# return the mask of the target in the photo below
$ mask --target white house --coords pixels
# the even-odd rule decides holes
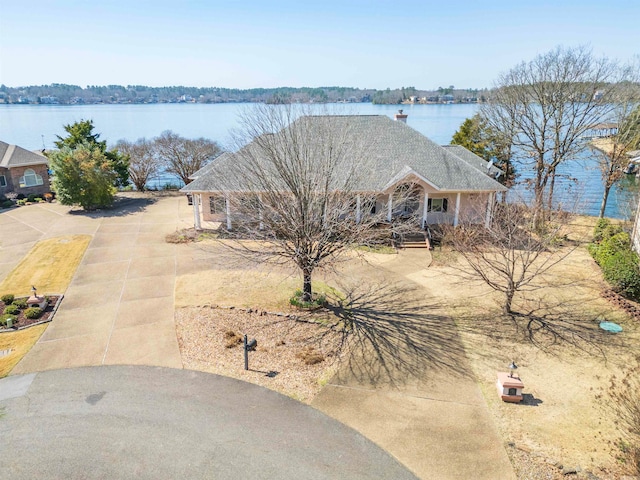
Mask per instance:
[[[420,226],[445,223],[456,225],[463,219],[477,223],[490,222],[496,193],[506,191],[506,187],[494,180],[503,172],[463,147],[450,145],[440,146],[406,124],[406,115],[398,114],[395,121],[386,116],[376,115],[325,115],[301,117],[293,123],[306,122],[305,128],[315,128],[330,121],[332,127],[356,136],[360,142],[366,141],[375,146],[366,152],[372,171],[352,194],[375,192],[376,201],[372,209],[376,212],[386,212],[386,219],[390,222],[396,217],[411,214],[419,219]],[[233,195],[245,195],[251,192],[244,187],[241,179],[233,179],[236,188],[232,192],[228,186],[230,182],[222,181],[233,163],[236,153],[226,152],[192,176],[193,180],[181,190],[193,197],[194,225],[199,229],[202,221],[220,222],[231,230],[236,219],[229,197]],[[394,205],[393,194],[404,185],[410,185],[413,193],[402,205]],[[243,148],[251,148],[251,143]]]

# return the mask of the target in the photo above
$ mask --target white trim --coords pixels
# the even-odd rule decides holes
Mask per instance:
[[[196,230],[202,229],[201,228],[201,224],[199,206],[200,200],[199,198],[201,195],[192,194],[192,202],[194,213],[194,226]]]
[[[428,202],[429,196],[428,198],[428,193],[425,189],[424,191],[424,195],[423,212],[422,224],[422,228],[426,228],[425,227],[427,223],[428,209]]]
[[[361,196],[358,194],[356,197],[356,223],[360,223],[361,219]]]
[[[384,186],[382,190],[383,192],[388,190],[400,183],[405,183],[404,181],[408,176],[413,175],[426,184],[439,191],[441,191],[441,189],[421,175],[414,170],[407,166],[406,166]]]
[[[392,195],[390,192],[388,196],[387,207],[387,221],[390,222],[392,221],[393,208],[392,201]]]
[[[456,196],[456,202],[454,216],[454,222],[453,227],[457,227],[459,222],[459,218],[460,204],[461,194],[459,191]]]
[[[488,196],[488,197],[485,220],[485,228],[489,228],[491,220],[493,207],[494,199],[494,192],[490,192]]]

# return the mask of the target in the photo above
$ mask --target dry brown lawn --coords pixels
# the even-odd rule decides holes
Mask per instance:
[[[16,267],[8,274],[0,284],[0,294],[10,293],[19,296],[30,295],[32,285],[36,286],[39,294],[62,293],[67,289],[92,237],[85,235],[70,235],[39,241]],[[11,370],[38,340],[48,325],[44,324],[16,332],[7,332],[0,334],[0,350],[13,350],[10,354],[0,358],[0,377],[8,375]]]
[[[7,376],[13,368],[31,348],[37,341],[46,329],[47,324],[41,324],[21,331],[4,333],[0,334],[0,351],[7,350],[12,350],[9,354],[0,358],[0,378]]]
[[[498,428],[507,444],[514,444],[512,460],[520,478],[563,478],[559,470],[552,467],[553,477],[543,476],[540,472],[549,470],[549,464],[576,466],[593,472],[601,478],[618,478],[627,472],[623,453],[620,447],[621,429],[609,393],[611,380],[622,376],[628,368],[635,365],[635,356],[640,347],[640,326],[600,295],[607,287],[596,264],[587,252],[585,238],[592,231],[595,219],[581,217],[575,221],[569,238],[579,243],[565,260],[552,269],[538,284],[542,288],[516,296],[514,311],[532,313],[528,317],[505,318],[500,312],[501,297],[483,285],[462,277],[453,264],[462,265],[461,257],[450,256],[448,265],[437,264],[413,279],[436,293],[449,304],[449,315],[455,318],[473,369]],[[498,397],[495,384],[497,371],[508,371],[507,366],[513,359],[519,366],[518,372],[525,385],[525,401],[521,405],[504,403]],[[551,327],[557,329],[564,338],[553,337],[544,328],[531,335],[527,325],[532,317],[534,327],[541,325],[534,320],[551,321]],[[597,325],[604,319],[623,325],[623,333],[615,335],[602,332]],[[531,461],[538,463],[537,473],[526,473]]]
[[[78,266],[91,239],[89,235],[68,235],[39,241],[23,259],[4,279],[0,284],[0,293],[12,293],[17,296],[29,295],[31,291],[31,285],[35,285],[40,293],[63,293],[68,286]]]

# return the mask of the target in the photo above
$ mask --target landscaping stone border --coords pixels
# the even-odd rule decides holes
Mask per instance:
[[[52,293],[48,293],[43,296],[55,296],[59,298],[47,319],[24,326],[20,327],[14,327],[8,328],[4,327],[0,327],[0,334],[20,331],[26,329],[42,324],[51,322],[54,318],[57,311],[64,298],[64,294]]]

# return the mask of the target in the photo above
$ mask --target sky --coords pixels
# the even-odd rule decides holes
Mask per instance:
[[[472,88],[490,87],[499,74],[558,46],[589,46],[596,55],[627,61],[640,53],[640,0],[484,0],[452,0],[445,2],[402,0],[309,0],[175,1],[153,0],[39,0],[0,0],[0,83],[12,87],[58,83],[78,85],[128,85],[248,88],[341,86],[378,89],[408,87],[429,90],[441,87]]]

